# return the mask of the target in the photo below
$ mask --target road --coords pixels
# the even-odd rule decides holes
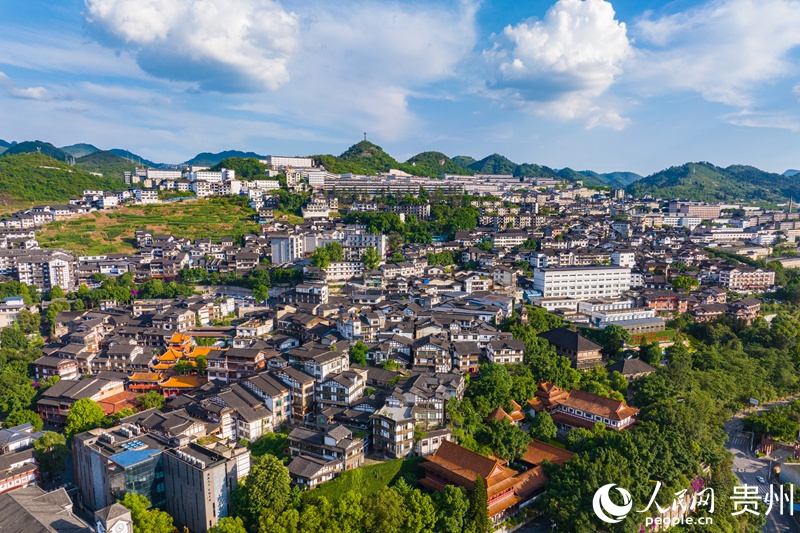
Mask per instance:
[[[752,435],[748,432],[743,432],[742,421],[744,414],[737,414],[726,423],[725,429],[728,434],[727,450],[734,455],[733,466],[734,472],[741,485],[756,486],[762,501],[770,491],[769,485],[758,482],[757,476],[763,477],[768,483],[772,482],[769,470],[772,462],[765,458],[759,458],[751,451],[751,443]],[[779,513],[776,503],[771,512],[766,517],[766,523],[762,530],[766,533],[786,533],[795,532],[800,533],[800,526],[793,517],[788,515],[788,508],[784,510],[784,516]],[[785,405],[789,401],[782,401],[763,405],[758,410],[763,411],[779,405]],[[776,479],[773,487],[777,491],[778,484]],[[795,494],[796,500],[799,495]]]

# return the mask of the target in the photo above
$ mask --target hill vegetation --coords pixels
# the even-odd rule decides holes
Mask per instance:
[[[222,160],[232,158],[246,158],[265,159],[265,156],[257,154],[253,152],[246,152],[235,150],[222,151],[224,152],[215,153],[205,152],[197,154],[195,157],[185,162],[184,164],[200,166],[212,166],[221,162]]]
[[[116,155],[109,151],[97,151],[78,158],[75,162],[75,167],[90,172],[100,173],[105,177],[109,177],[123,179],[125,171],[131,172],[139,165]]]
[[[518,165],[503,156],[495,153],[469,165],[468,168],[479,174],[513,174],[517,166]]]
[[[100,149],[90,144],[82,143],[61,147],[60,149],[76,158],[80,158],[93,153],[101,151]]]
[[[455,163],[465,168],[476,161],[476,159],[472,157],[468,156],[463,156],[459,155],[452,158]]]
[[[752,166],[735,165],[723,168],[704,162],[698,162],[672,167],[644,178],[629,185],[626,190],[635,196],[649,195],[666,199],[681,198],[712,202],[721,201],[725,202],[744,201],[786,202],[791,198],[800,198],[800,176],[789,177],[763,171]]]
[[[99,177],[42,154],[34,153],[22,153],[0,157],[0,199],[5,202],[40,202],[44,201],[65,202],[71,197],[80,195],[85,189],[97,189],[110,190],[122,188],[126,185],[121,179]]]
[[[178,237],[209,238],[218,243],[223,236],[232,236],[238,240],[245,234],[258,232],[260,227],[254,220],[254,211],[247,206],[246,197],[220,197],[208,199],[160,204],[126,206],[114,211],[99,211],[67,221],[50,223],[36,234],[42,248],[64,248],[77,253],[86,254],[131,253],[135,251],[134,230],[145,227],[156,233],[168,233]]]
[[[2,155],[4,157],[18,154],[33,153],[41,152],[41,154],[63,162],[67,161],[69,154],[49,143],[37,140],[35,141],[28,141],[22,142],[8,148]]]
[[[410,158],[402,165],[404,169],[411,167],[407,172],[424,175],[425,176],[436,177],[442,174],[471,175],[473,171],[460,165],[441,152],[430,151],[418,154]]]
[[[260,163],[258,159],[252,158],[231,157],[224,159],[215,165],[211,166],[210,170],[219,171],[224,168],[234,170],[238,179],[248,180],[265,179],[265,171],[269,169],[267,165]]]
[[[138,166],[144,166],[156,168],[164,166],[163,164],[157,163],[144,158],[127,150],[121,149],[110,149],[109,152],[122,158],[130,160]]]

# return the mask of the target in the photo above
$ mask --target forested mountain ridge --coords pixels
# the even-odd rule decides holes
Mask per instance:
[[[697,162],[671,167],[630,184],[626,190],[631,194],[638,197],[646,195],[665,199],[682,198],[698,201],[719,202],[755,201],[774,202],[785,202],[792,198],[800,198],[800,176],[787,176],[767,172],[751,166],[737,165],[721,168],[707,162]]]
[[[8,202],[67,202],[71,196],[79,196],[87,189],[111,190],[124,188],[126,184],[120,179],[96,176],[40,153],[22,153],[0,157],[0,200]]]

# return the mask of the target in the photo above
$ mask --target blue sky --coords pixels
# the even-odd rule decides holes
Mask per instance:
[[[340,153],[364,135],[400,160],[427,149],[480,158],[497,151],[515,161],[601,171],[628,170],[645,174],[688,161],[752,164],[777,173],[800,165],[800,0],[615,0],[482,0],[423,1],[313,0],[30,0],[0,3],[0,138],[17,141],[39,139],[63,145],[86,141],[102,148],[125,148],[156,161],[179,163],[199,152],[237,149],[284,155]]]

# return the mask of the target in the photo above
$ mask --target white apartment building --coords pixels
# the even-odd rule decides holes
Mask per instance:
[[[335,262],[330,262],[327,268],[325,269],[327,281],[342,281],[362,275],[364,269],[363,262],[359,261],[339,261]]]
[[[541,292],[544,298],[572,298],[580,300],[586,300],[596,298],[610,298],[615,297],[630,289],[631,283],[631,268],[611,266],[603,266],[599,267],[589,266],[587,267],[546,268],[538,268],[534,270],[534,289]]]
[[[635,252],[631,249],[615,250],[611,255],[610,259],[611,265],[616,266],[627,268],[631,268],[636,265],[635,256]]]
[[[304,238],[300,235],[277,234],[272,236],[271,241],[272,264],[277,264],[293,262],[304,257]]]
[[[145,178],[150,179],[157,181],[166,180],[176,180],[182,177],[182,170],[168,170],[147,168]]]
[[[236,171],[222,168],[221,171],[213,171],[203,170],[189,173],[187,178],[191,181],[196,181],[200,180],[215,183],[223,181],[235,180],[235,172]]]
[[[359,260],[363,250],[371,247],[375,247],[381,257],[386,257],[387,240],[387,236],[380,234],[373,234],[366,231],[366,229],[354,228],[346,228],[344,232],[342,245],[347,249],[353,249],[355,257],[352,259]]]
[[[266,156],[266,160],[258,160],[262,163],[274,168],[288,167],[299,168],[310,168],[314,167],[312,158],[302,157],[270,156]]]
[[[144,204],[154,204],[159,202],[158,194],[158,190],[154,189],[139,189],[137,188],[134,192],[138,202]]]

